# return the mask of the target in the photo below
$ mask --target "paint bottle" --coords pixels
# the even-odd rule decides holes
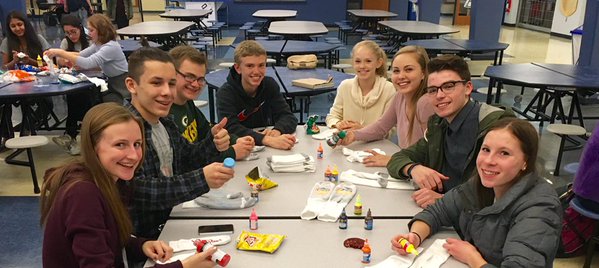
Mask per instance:
[[[259,201],[259,193],[258,186],[254,184],[252,184],[251,187],[251,197],[256,199],[256,201]]]
[[[372,230],[373,228],[373,218],[371,212],[371,210],[369,209],[365,218],[365,224],[364,228],[367,230]]]
[[[354,206],[354,214],[357,215],[362,215],[362,203],[361,196],[358,194],[356,198],[356,200]]]
[[[324,175],[325,179],[325,181],[331,181],[332,175],[332,173],[330,169],[330,166],[327,166],[327,170],[326,168]]]
[[[257,230],[258,228],[258,217],[254,209],[253,208],[249,219],[249,226],[250,230]]]
[[[318,148],[317,149],[317,159],[323,159],[323,155],[324,149],[323,151],[322,143],[320,143]]]
[[[339,229],[347,229],[348,225],[348,219],[347,215],[345,211],[345,209],[343,209],[341,214],[339,218]]]
[[[419,253],[415,247],[406,239],[404,238],[400,238],[398,241],[398,242],[402,247],[402,249],[408,253],[414,254],[414,255],[418,256],[419,254]]]
[[[333,171],[332,169],[331,177],[331,181],[335,182],[336,184],[339,180],[339,171],[337,166],[335,164]]]
[[[335,147],[339,141],[340,140],[346,137],[346,133],[345,131],[341,131],[337,133],[335,133],[330,137],[327,140],[327,144],[331,147]]]
[[[234,159],[230,157],[228,157],[224,159],[223,164],[225,167],[233,169],[236,163]]]
[[[231,256],[223,251],[219,249],[217,249],[217,251],[210,256],[210,259],[222,267],[226,267],[229,262],[231,258]],[[195,243],[197,250],[197,252],[202,252],[211,248],[215,246],[205,240],[196,240]]]
[[[371,249],[368,242],[368,239],[366,239],[364,243],[364,245],[361,250],[362,250],[362,263],[370,263],[371,255]]]
[[[40,55],[38,53],[37,60],[37,64],[39,68],[43,67],[43,61]]]

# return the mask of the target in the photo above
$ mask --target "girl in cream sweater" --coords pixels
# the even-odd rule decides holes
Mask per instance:
[[[337,94],[329,113],[326,118],[326,123],[329,128],[336,128],[340,130],[348,130],[359,129],[366,125],[373,123],[382,116],[390,104],[395,94],[395,89],[392,83],[386,80],[387,71],[386,54],[377,44],[370,40],[366,40],[355,45],[352,51],[352,62],[356,75],[354,78],[343,80],[337,90]]]

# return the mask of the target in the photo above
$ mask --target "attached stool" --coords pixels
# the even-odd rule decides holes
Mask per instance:
[[[225,68],[229,68],[233,67],[234,63],[232,62],[223,62],[219,63],[219,66]]]
[[[272,66],[276,64],[276,60],[271,58],[267,58],[266,60],[266,64],[269,66]]]
[[[333,64],[331,67],[339,71],[344,72],[345,72],[346,69],[350,69],[354,67],[350,64],[345,64],[339,63],[341,64]]]
[[[6,141],[5,146],[11,149],[18,149],[9,155],[5,160],[6,163],[15,165],[28,166],[30,167],[34,189],[34,193],[38,194],[40,191],[38,184],[35,168],[34,161],[31,148],[42,146],[48,144],[48,138],[44,136],[39,136],[36,135],[32,136],[27,136],[12,138]],[[28,161],[15,160],[14,158],[24,150],[28,151],[27,152]]]
[[[569,136],[581,136],[586,135],[586,129],[582,127],[577,125],[563,124],[551,124],[547,126],[547,131],[558,135],[561,139],[556,165],[553,175],[559,176],[561,160],[564,151],[574,150],[582,147],[582,144]],[[567,138],[574,146],[566,147],[564,146]]]
[[[202,100],[193,100],[194,104],[198,109],[207,105],[208,105],[208,101]]]
[[[488,87],[481,87],[474,90],[477,92],[477,93],[486,95],[488,92]],[[502,88],[500,91],[500,94],[504,94],[507,93],[507,90]],[[497,87],[493,87],[492,90],[492,95],[496,94],[493,92],[497,92]]]
[[[599,244],[599,214],[593,212],[584,208],[579,202],[578,198],[574,197],[570,202],[570,207],[576,211],[580,214],[595,221],[595,228],[593,233],[589,239],[585,242],[586,250],[586,254],[585,261],[583,267],[586,268],[590,268],[591,263],[593,255],[595,252],[595,247],[598,242]]]

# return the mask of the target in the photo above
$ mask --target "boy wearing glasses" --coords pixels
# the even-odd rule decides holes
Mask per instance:
[[[221,157],[220,153],[229,149],[229,138],[227,130],[223,128],[226,123],[226,118],[212,128],[207,137],[196,144],[191,144],[183,138],[174,123],[167,117],[173,100],[173,93],[177,82],[175,66],[171,57],[165,52],[156,48],[143,47],[130,54],[128,76],[124,81],[131,95],[131,100],[124,104],[133,114],[142,118],[144,125],[144,141],[145,147],[143,163],[136,171],[133,181],[119,181],[119,187],[129,209],[134,229],[134,234],[143,237],[156,239],[159,235],[161,227],[166,221],[173,207],[181,203],[195,198],[207,192],[212,188],[219,188],[234,176],[234,171],[217,162],[211,163]],[[128,159],[110,159],[123,168],[131,168]],[[116,143],[115,150],[119,148]]]
[[[206,56],[193,47],[185,45],[174,47],[169,53],[174,61],[177,74],[177,81],[175,89],[173,103],[169,112],[183,137],[191,143],[196,144],[205,138],[209,136],[211,126],[205,116],[195,105],[193,101],[197,99],[206,83],[205,79],[207,62]],[[240,160],[246,158],[251,152],[254,146],[254,142],[252,136],[248,136],[240,138],[231,137],[231,143],[236,143],[226,151],[222,152],[223,158],[230,157]]]
[[[217,92],[217,107],[219,118],[228,118],[227,128],[230,132],[239,136],[251,135],[257,145],[263,145],[279,149],[289,150],[295,145],[295,138],[291,133],[295,132],[298,121],[291,111],[281,93],[278,85],[274,79],[266,76],[266,52],[260,44],[251,40],[247,40],[240,43],[235,50],[234,59],[235,63],[226,81]],[[263,128],[268,126],[275,126],[271,129],[260,132],[254,131],[253,128]]]
[[[515,117],[510,109],[503,109],[469,100],[473,87],[467,63],[460,57],[453,55],[444,55],[431,60],[428,65],[429,76],[426,91],[434,108],[435,114],[429,118],[427,130],[424,137],[415,144],[394,154],[387,166],[388,171],[393,177],[413,180],[420,188],[411,196],[420,207],[425,208],[443,196],[445,192],[466,181],[475,169],[475,160],[487,130],[496,121],[505,117]]]

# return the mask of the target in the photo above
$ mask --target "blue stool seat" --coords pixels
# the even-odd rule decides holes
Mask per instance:
[[[599,214],[592,211],[588,210],[581,205],[579,199],[575,196],[570,202],[570,207],[582,215],[588,218],[592,219],[596,221],[595,229],[591,237],[585,242],[587,249],[585,260],[583,267],[586,268],[590,268],[591,263],[593,255],[595,252],[595,247],[598,242],[599,244]]]

